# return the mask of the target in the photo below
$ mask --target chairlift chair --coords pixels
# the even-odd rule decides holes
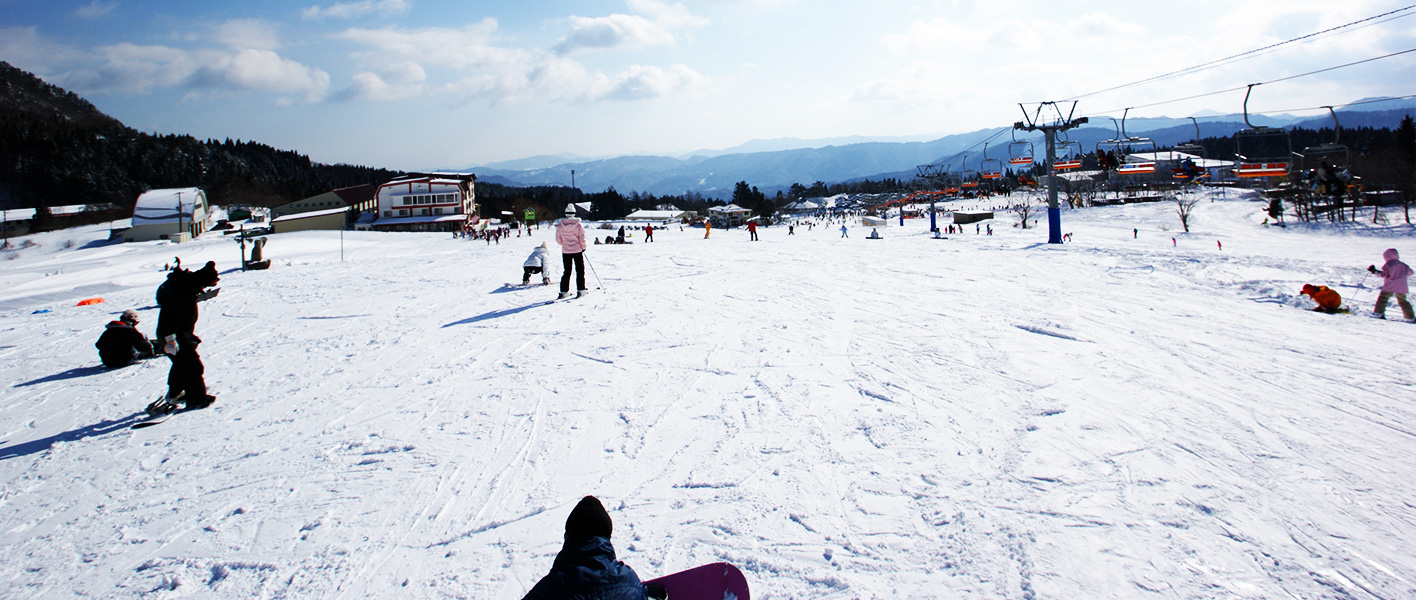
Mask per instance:
[[[989,158],[987,152],[987,141],[984,147],[984,157],[981,162],[980,175],[984,180],[994,180],[1001,179],[1003,175],[1003,164],[1002,160],[994,158]]]
[[[1247,89],[1244,105],[1244,118],[1247,128],[1236,132],[1235,136],[1237,148],[1236,152],[1235,175],[1241,178],[1287,177],[1292,169],[1292,143],[1287,129],[1252,125],[1248,119],[1248,100],[1254,84],[1250,84]]]
[[[1064,151],[1064,156],[1056,159],[1053,167],[1055,171],[1066,171],[1080,168],[1082,165],[1082,159],[1083,151],[1080,142],[1074,141],[1058,141],[1058,148]]]
[[[1011,136],[1013,136],[1013,141],[1008,145],[1009,161],[1009,165],[1032,165],[1034,161],[1034,146],[1032,142],[1027,140],[1017,140],[1014,130],[1011,129]]]
[[[1340,128],[1338,120],[1332,106],[1324,106],[1329,109],[1334,122],[1334,139],[1333,143],[1327,143],[1306,147],[1301,153],[1301,170],[1307,171],[1314,168],[1318,168],[1321,162],[1327,162],[1336,170],[1340,171],[1349,167],[1351,156],[1348,147],[1340,143]],[[1340,156],[1342,160],[1333,160]]]
[[[1128,136],[1125,131],[1125,122],[1129,108],[1124,111],[1123,119],[1119,125],[1116,119],[1112,119],[1116,128],[1116,138],[1109,140],[1099,141],[1096,146],[1099,155],[1104,154],[1104,148],[1120,158],[1116,171],[1119,175],[1133,175],[1154,173],[1156,164],[1154,159],[1156,154],[1156,143],[1149,138]],[[1148,146],[1153,160],[1136,159],[1133,155],[1133,149],[1137,146]]]

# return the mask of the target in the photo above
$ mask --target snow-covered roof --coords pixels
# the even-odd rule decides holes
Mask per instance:
[[[748,213],[752,211],[750,210],[734,204],[729,204],[724,206],[717,206],[708,208],[709,212],[725,214],[733,214]]]
[[[134,227],[144,225],[176,223],[180,220],[191,220],[199,196],[205,199],[205,195],[199,187],[150,190],[140,195],[136,201],[132,221]]]
[[[687,211],[677,210],[638,210],[626,216],[626,220],[666,220],[683,217]]]
[[[0,220],[9,222],[16,221],[25,221],[32,220],[38,209],[32,208],[22,208],[20,209],[9,209],[0,211]],[[74,215],[83,211],[88,205],[67,205],[65,206],[49,207],[50,214],[56,216]]]
[[[291,214],[275,218],[271,222],[280,222],[296,220],[345,213],[349,211],[349,207],[343,207],[339,208],[329,209]]]

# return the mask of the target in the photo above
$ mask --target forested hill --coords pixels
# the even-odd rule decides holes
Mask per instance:
[[[194,186],[203,188],[213,203],[273,206],[347,186],[382,183],[397,175],[395,171],[355,166],[317,164],[298,152],[278,150],[259,143],[227,140],[201,140],[185,135],[158,136],[139,132],[100,112],[90,102],[0,60],[0,207],[11,208],[83,204],[110,204],[130,208],[140,193],[149,189]]]

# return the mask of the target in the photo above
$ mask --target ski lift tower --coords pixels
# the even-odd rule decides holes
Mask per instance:
[[[1088,122],[1088,117],[1072,118],[1076,105],[1076,101],[1072,102],[1068,115],[1064,117],[1057,103],[1051,101],[1039,103],[1032,117],[1022,103],[1019,104],[1026,120],[1014,123],[1014,130],[1033,131],[1043,131],[1045,139],[1048,182],[1048,211],[1049,233],[1048,244],[1062,244],[1060,209],[1058,202],[1056,176],[1054,172],[1054,164],[1056,157],[1056,137],[1058,133],[1072,129]],[[1044,107],[1051,107],[1058,117],[1050,124],[1043,124],[1042,114]]]

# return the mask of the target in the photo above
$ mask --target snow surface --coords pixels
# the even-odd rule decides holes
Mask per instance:
[[[929,239],[926,220],[891,221],[877,241],[856,225],[843,240],[837,225],[763,228],[755,244],[744,230],[658,229],[655,243],[590,247],[592,296],[547,306],[554,288],[504,289],[548,229],[493,245],[438,234],[306,231],[270,237],[268,271],[240,272],[236,242],[211,231],[192,243],[108,243],[104,226],[30,236],[38,246],[0,254],[0,419],[0,598],[519,598],[551,566],[569,509],[585,494],[599,495],[613,514],[618,555],[646,578],[713,561],[732,561],[746,572],[756,598],[1413,598],[1417,341],[1412,324],[1366,318],[1377,283],[1362,270],[1391,246],[1417,259],[1412,225],[1261,226],[1263,204],[1230,194],[1198,204],[1187,236],[1167,203],[1064,211],[1073,244],[1047,245],[1045,230],[1012,228],[1001,212],[994,234]],[[111,371],[100,367],[92,343],[118,311],[139,307],[147,334],[157,322],[152,294],[174,254],[193,267],[214,259],[222,272],[222,295],[202,305],[198,330],[216,404],[144,430],[128,428],[165,388],[165,358]],[[1317,315],[1297,292],[1305,282],[1336,286],[1357,315]],[[107,302],[77,308],[90,295]]]

